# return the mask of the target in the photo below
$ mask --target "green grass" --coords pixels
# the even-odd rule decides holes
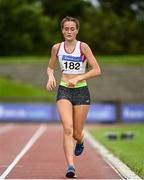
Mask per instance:
[[[132,65],[139,66],[144,65],[144,55],[111,55],[109,56],[98,56],[97,59],[100,64],[113,65]]]
[[[3,57],[0,57],[0,64],[26,64],[41,63],[48,63],[49,59],[49,56],[7,56]]]
[[[113,65],[135,65],[137,66],[144,65],[144,55],[106,55],[102,56],[100,55],[95,56],[100,64]],[[0,57],[0,64],[8,64],[19,63],[21,64],[26,63],[24,64],[31,63],[48,63],[49,59],[49,56],[10,56],[6,57]]]
[[[123,124],[121,125],[116,125],[104,127],[96,128],[92,128],[90,131],[96,140],[97,140],[102,144],[120,159],[126,164],[137,174],[143,178],[144,178],[144,124]],[[118,137],[120,137],[120,134],[128,131],[130,131],[135,133],[135,135],[134,139],[130,140],[123,140],[119,138],[118,140],[108,140],[107,136],[106,138],[106,133],[110,132],[117,133]]]
[[[32,86],[33,85],[20,83],[10,80],[8,80],[4,78],[0,78],[0,99],[3,100],[22,101],[20,100],[25,101],[52,101],[54,98],[54,92],[48,92],[47,90]]]

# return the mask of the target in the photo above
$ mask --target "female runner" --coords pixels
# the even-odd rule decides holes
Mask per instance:
[[[54,89],[56,86],[56,81],[54,75],[54,69],[58,58],[61,69],[61,80],[58,88],[57,97],[57,105],[63,127],[63,146],[66,159],[68,167],[66,173],[66,177],[71,178],[76,177],[73,155],[79,156],[83,152],[84,146],[84,135],[83,130],[85,121],[87,116],[90,103],[90,96],[89,91],[86,80],[97,76],[101,74],[101,70],[90,48],[87,44],[76,39],[79,29],[79,23],[78,19],[71,17],[66,16],[61,22],[61,27],[62,33],[64,37],[64,41],[56,44],[52,47],[50,60],[48,65],[47,72],[48,76],[47,89],[50,90]],[[87,72],[86,70],[86,66],[87,62],[90,68]],[[74,148],[74,144],[73,137],[76,141],[75,150]]]

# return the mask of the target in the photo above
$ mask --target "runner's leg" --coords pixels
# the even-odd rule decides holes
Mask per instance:
[[[63,144],[65,156],[67,161],[68,165],[74,165],[73,156],[73,109],[72,105],[70,101],[65,99],[62,99],[57,101],[57,105],[60,116],[62,122],[64,135],[63,138]]]
[[[89,106],[90,105],[76,105],[74,106],[73,121],[73,135],[74,139],[78,141],[78,142],[82,142],[81,141],[83,137],[83,130],[84,124],[86,120],[88,112]]]

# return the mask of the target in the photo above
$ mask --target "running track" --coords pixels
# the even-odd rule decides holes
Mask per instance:
[[[28,123],[30,124],[22,123],[1,123],[0,126],[0,179],[36,179],[66,179],[65,176],[66,164],[62,147],[62,129],[61,125],[57,124],[50,124]],[[121,179],[117,173],[101,158],[89,144],[87,141],[85,144],[85,150],[83,154],[79,157],[75,157],[76,168],[77,172],[77,179]]]

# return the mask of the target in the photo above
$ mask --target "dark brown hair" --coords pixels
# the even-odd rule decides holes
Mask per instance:
[[[72,21],[75,22],[76,26],[76,27],[79,31],[80,25],[79,20],[77,18],[66,16],[66,17],[62,19],[61,24],[61,29],[63,29],[64,25],[64,23],[68,21]]]

